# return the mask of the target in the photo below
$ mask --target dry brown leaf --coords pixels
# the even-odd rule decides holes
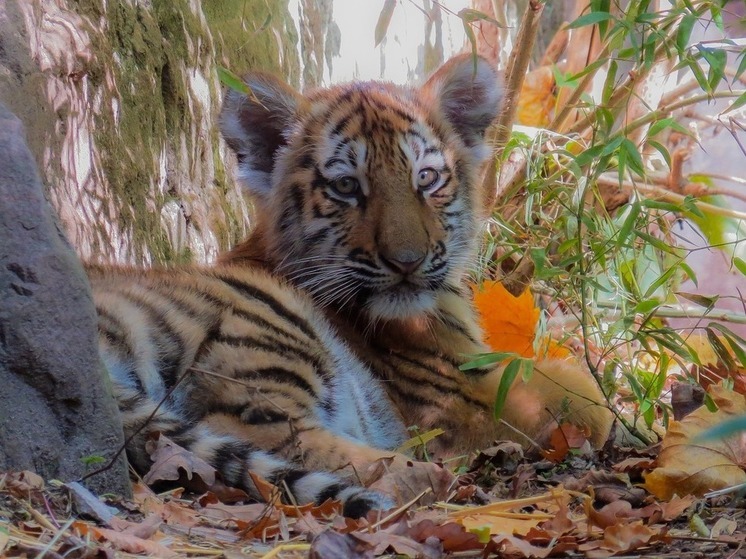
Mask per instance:
[[[650,457],[629,457],[612,466],[612,469],[618,472],[626,473],[632,475],[640,474],[644,471],[653,469],[656,463],[654,458]]]
[[[434,537],[441,541],[443,547],[443,551],[451,553],[479,549],[485,547],[479,541],[476,535],[466,531],[464,527],[453,522],[449,522],[442,524],[437,524],[430,519],[426,519],[417,523],[409,529],[408,535],[419,542],[424,542],[429,538]]]
[[[15,496],[22,498],[26,498],[30,492],[39,491],[43,489],[45,485],[42,477],[35,473],[30,471],[22,471],[18,472],[9,472],[5,478],[5,487]]]
[[[348,534],[342,534],[333,530],[326,530],[313,539],[309,553],[309,559],[368,559],[373,557],[373,554],[368,543],[358,540]]]
[[[394,468],[380,476],[375,482],[369,484],[368,487],[394,497],[398,503],[402,504],[412,500],[426,490],[432,490],[417,504],[426,505],[439,500],[445,500],[456,482],[456,477],[449,471],[434,463],[422,462],[409,462],[407,466]],[[379,465],[375,464],[370,469],[377,469]]]
[[[145,554],[151,556],[167,558],[174,557],[178,557],[178,554],[156,541],[149,539],[145,539],[129,534],[106,528],[101,528],[79,521],[74,521],[73,526],[82,537],[91,537],[99,541],[105,540],[121,551],[138,554]]]
[[[408,537],[382,530],[377,532],[369,533],[357,532],[349,535],[357,540],[368,544],[372,549],[374,555],[381,555],[389,549],[393,550],[394,553],[410,557],[415,557],[423,559],[440,559],[443,555],[442,546],[429,543],[419,543]]]
[[[735,416],[746,414],[746,399],[743,395],[726,390],[720,386],[711,386],[710,394],[719,408],[714,414],[704,407],[697,410],[679,422],[672,421],[662,444],[662,448],[657,460],[658,468],[645,475],[645,487],[660,499],[667,500],[676,494],[680,496],[691,494],[700,496],[709,491],[719,489],[746,482],[746,474],[742,468],[746,461],[746,442],[743,436],[732,437],[724,440],[713,439],[694,443],[692,439],[707,429]]]
[[[660,518],[660,506],[656,503],[647,506],[642,508],[633,508],[629,502],[624,500],[618,500],[607,504],[597,511],[588,500],[586,503],[586,514],[590,522],[594,525],[604,529],[617,525],[624,524],[631,519],[648,519],[652,517]]]
[[[541,547],[535,546],[526,541],[515,536],[507,535],[499,535],[492,538],[485,551],[485,556],[488,552],[493,553],[502,558],[507,559],[514,559],[533,558],[542,559],[548,556],[554,550],[550,547]]]
[[[589,429],[582,430],[578,427],[572,424],[561,424],[552,431],[550,438],[551,449],[542,451],[543,456],[554,463],[558,463],[565,459],[572,449],[578,449],[582,448],[588,444]]]
[[[696,502],[696,498],[692,495],[688,495],[683,497],[674,497],[666,502],[660,503],[661,509],[661,520],[666,521],[670,521],[675,520],[679,517]]]
[[[150,455],[153,463],[149,471],[143,478],[144,483],[150,484],[160,481],[176,481],[191,482],[189,488],[199,492],[204,492],[215,483],[215,469],[206,462],[189,451],[179,446],[161,433],[156,439],[149,440],[146,444],[146,450]]]
[[[618,553],[631,551],[665,539],[663,531],[659,529],[655,529],[638,522],[626,524],[619,524],[605,528],[603,540],[590,542],[580,545],[579,549],[589,559],[600,559],[614,555]]]

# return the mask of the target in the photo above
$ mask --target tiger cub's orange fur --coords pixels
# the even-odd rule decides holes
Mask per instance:
[[[221,117],[222,133],[238,158],[239,178],[253,195],[258,219],[251,236],[213,267],[145,271],[90,269],[99,316],[102,354],[110,370],[128,433],[138,428],[162,399],[161,409],[128,449],[132,461],[142,470],[148,465],[142,442],[149,431],[162,431],[215,465],[228,481],[252,492],[249,469],[276,483],[283,480],[298,501],[342,498],[347,515],[393,504],[388,497],[355,486],[356,474],[381,457],[393,456],[392,468],[404,467],[407,458],[392,451],[407,437],[406,426],[446,431],[430,445],[436,459],[476,449],[498,438],[521,439],[514,429],[495,423],[490,414],[502,371],[488,368],[462,373],[458,367],[473,355],[487,350],[463,282],[475,259],[481,223],[476,176],[488,153],[482,136],[498,110],[501,94],[496,73],[485,60],[458,56],[447,63],[419,90],[375,82],[353,83],[300,95],[274,77],[259,73],[247,77],[252,96],[228,92]],[[593,379],[572,362],[540,361],[530,382],[514,384],[504,411],[504,420],[531,438],[541,438],[555,418],[562,417],[590,428],[594,445],[603,443],[613,420]]]

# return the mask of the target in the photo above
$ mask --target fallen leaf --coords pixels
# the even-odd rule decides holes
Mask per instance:
[[[624,524],[631,519],[647,519],[656,514],[660,515],[660,506],[656,503],[652,504],[642,508],[634,508],[628,501],[618,500],[607,504],[597,510],[588,500],[586,507],[586,514],[590,523],[603,529],[614,526]]]
[[[22,471],[18,472],[11,472],[7,474],[4,480],[4,486],[15,496],[22,498],[27,498],[29,493],[43,490],[45,486],[43,478],[34,472],[28,471]]]
[[[150,455],[153,462],[150,469],[143,478],[144,482],[149,485],[158,481],[180,481],[189,483],[191,489],[199,493],[204,492],[215,483],[216,470],[206,462],[191,452],[181,447],[160,433],[157,438],[149,440],[146,444],[146,450]]]
[[[687,337],[686,342],[697,355],[702,366],[693,365],[690,372],[692,377],[697,379],[703,388],[708,389],[712,385],[720,383],[724,379],[731,379],[733,383],[733,390],[741,394],[746,394],[746,370],[742,367],[734,352],[724,337],[713,334],[714,338],[708,337],[706,333],[693,333]],[[713,348],[713,343],[720,346],[721,355]]]
[[[419,542],[424,542],[429,538],[434,537],[441,541],[443,547],[443,551],[450,553],[480,549],[484,546],[479,541],[476,535],[467,531],[463,526],[453,522],[449,522],[442,524],[437,524],[430,519],[426,519],[417,523],[409,529],[408,535]]]
[[[426,505],[439,500],[445,500],[454,486],[457,478],[449,471],[434,463],[424,462],[409,462],[406,466],[393,468],[380,476],[375,482],[365,484],[370,488],[392,496],[400,504],[410,501],[425,491],[428,491],[417,504]],[[366,476],[369,481],[371,477],[370,471],[373,470],[379,473],[378,464],[373,464]]]
[[[668,501],[660,503],[662,516],[662,520],[666,521],[670,521],[678,519],[681,516],[696,502],[696,498],[691,495],[680,497],[674,497]]]
[[[542,559],[548,556],[553,551],[551,547],[541,547],[535,546],[526,541],[515,536],[507,535],[499,535],[494,537],[485,550],[485,555],[491,553],[506,559],[533,558]]]
[[[729,535],[733,535],[738,527],[738,523],[736,521],[722,517],[715,522],[710,532],[709,537],[715,539],[719,538],[723,534]]]
[[[97,527],[80,521],[74,521],[73,526],[82,537],[91,537],[99,541],[105,540],[121,551],[152,556],[168,558],[173,557],[178,557],[178,554],[156,541],[149,539],[145,539],[129,534],[110,529]]]
[[[644,471],[653,469],[655,464],[655,459],[651,457],[629,457],[612,466],[615,471],[629,474],[630,476],[635,475],[639,475]]]
[[[485,281],[478,287],[473,287],[474,303],[479,312],[481,326],[485,334],[485,341],[494,351],[505,352],[512,352],[524,357],[536,357],[534,350],[534,339],[541,312],[534,303],[533,295],[528,289],[516,298],[501,283],[494,281]],[[541,343],[539,357],[556,358],[563,358],[571,355],[571,351],[545,336]]]
[[[707,429],[727,419],[746,414],[746,399],[743,395],[727,390],[720,386],[711,386],[709,391],[719,410],[713,413],[705,407],[700,408],[680,421],[672,421],[662,443],[662,447],[657,460],[658,467],[645,476],[645,488],[662,500],[667,500],[676,494],[680,496],[691,494],[700,496],[709,491],[719,489],[746,482],[746,474],[742,468],[746,461],[746,440],[742,434],[724,439],[715,439],[693,442],[694,438]]]
[[[641,521],[632,523],[624,523],[611,526],[605,529],[603,540],[592,542],[579,546],[579,550],[585,553],[586,557],[590,559],[598,559],[611,556],[620,552],[626,552],[641,548],[652,543],[665,540],[663,531],[644,525]]]
[[[333,530],[326,530],[313,539],[309,553],[309,559],[368,559],[374,556],[370,546],[367,542],[361,541],[348,534],[341,534]]]
[[[415,557],[423,559],[440,559],[443,555],[442,549],[440,545],[434,545],[430,542],[422,544],[408,537],[390,533],[382,530],[374,533],[355,532],[349,535],[357,540],[365,543],[372,547],[373,555],[382,555],[390,549],[395,553],[409,557]]]
[[[583,430],[572,424],[561,424],[553,430],[550,436],[550,449],[541,451],[542,455],[547,459],[555,463],[559,463],[565,459],[572,449],[579,449],[589,444],[588,439],[590,431],[587,427]]]

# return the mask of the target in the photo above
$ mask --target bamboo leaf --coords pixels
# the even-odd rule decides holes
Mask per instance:
[[[238,92],[250,96],[254,96],[249,86],[244,83],[242,79],[228,69],[218,65],[217,70],[219,81],[224,85]]]
[[[376,48],[380,44],[385,37],[396,5],[396,0],[385,0],[384,5],[379,15],[379,17],[375,27],[375,31],[374,35]]]
[[[572,22],[566,28],[571,29],[582,27],[588,25],[592,25],[607,21],[614,19],[610,13],[606,12],[592,12],[581,16]]]
[[[516,358],[509,362],[504,369],[499,385],[493,409],[493,415],[496,421],[500,419],[502,412],[504,408],[508,393],[512,385],[522,368],[521,358]]]

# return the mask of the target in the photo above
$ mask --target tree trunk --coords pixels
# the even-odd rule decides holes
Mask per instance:
[[[136,263],[206,261],[244,236],[249,222],[249,209],[233,179],[216,123],[222,94],[216,66],[225,66],[239,75],[250,68],[278,71],[298,83],[297,32],[287,10],[287,0],[227,0],[205,2],[182,0],[148,2],[89,0],[0,0],[0,97],[29,129],[29,142],[48,187],[48,195],[74,248],[84,259]]]

